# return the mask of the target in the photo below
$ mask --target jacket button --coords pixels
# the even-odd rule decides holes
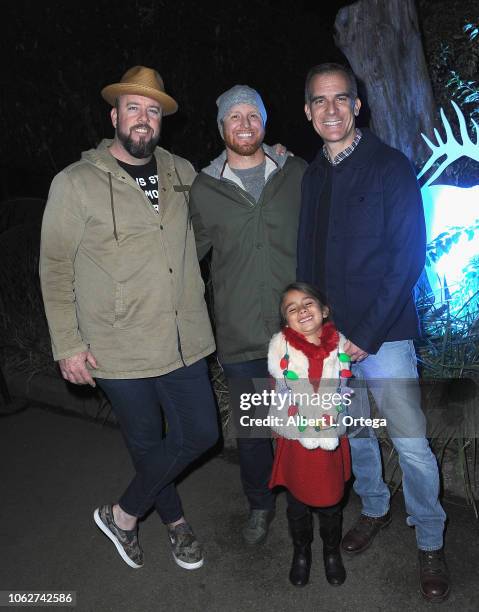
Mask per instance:
[[[360,202],[363,202],[365,198],[363,197],[365,196],[360,196],[359,199]]]
[[[160,224],[160,229],[163,230],[164,229],[162,224],[161,226]]]
[[[169,272],[172,273],[173,273],[173,271],[170,267],[169,269]]]
[[[260,243],[257,243],[256,246],[257,249],[260,249],[264,246]]]
[[[162,187],[162,191],[164,191],[165,193],[166,189],[165,187],[164,187]]]

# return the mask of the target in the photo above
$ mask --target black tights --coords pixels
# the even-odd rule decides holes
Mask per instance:
[[[309,512],[311,507],[296,499],[287,489],[286,493],[287,499],[287,509],[288,517],[293,520],[302,518]],[[314,507],[320,516],[323,515],[327,517],[334,515],[341,514],[342,512],[341,502],[335,505],[326,507]]]

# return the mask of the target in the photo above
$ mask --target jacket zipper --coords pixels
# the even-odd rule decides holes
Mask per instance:
[[[108,172],[109,185],[111,210],[113,225],[113,230],[114,236],[118,247],[118,235],[117,230],[115,213],[114,206],[113,190],[112,183],[112,176],[111,172]]]
[[[248,204],[250,208],[255,208],[255,204],[248,198],[246,196],[244,192],[239,186],[232,182],[231,183],[235,188],[236,190],[241,196]]]
[[[114,230],[114,235],[118,245],[118,239],[115,216],[113,200],[113,196],[112,183],[111,173],[109,171],[109,180],[111,204],[112,215]],[[178,324],[176,320],[177,336],[177,343],[181,361],[184,367],[187,367],[184,358],[182,350],[179,329]],[[154,215],[158,218],[160,217],[160,212],[156,213],[152,207],[151,203],[141,188],[137,184],[136,186],[143,196],[144,200],[148,207]],[[185,243],[184,247],[186,251],[186,244],[188,231],[191,227],[191,219],[189,216],[189,209],[187,209],[187,213],[188,217],[186,226]],[[175,319],[177,320],[178,312],[175,308]],[[160,203],[160,200],[158,196],[158,203]]]
[[[180,336],[178,325],[176,322],[177,332],[177,340],[178,348],[180,356],[182,362],[184,367],[187,367],[185,361],[184,362],[184,357],[182,351]],[[177,316],[177,312],[175,309],[175,316]]]

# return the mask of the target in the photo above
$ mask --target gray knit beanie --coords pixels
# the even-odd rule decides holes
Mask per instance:
[[[217,122],[222,139],[223,137],[223,126],[222,122],[225,116],[231,107],[237,104],[249,104],[256,107],[262,118],[264,128],[267,118],[266,110],[260,95],[257,91],[245,85],[236,85],[220,95],[216,101],[218,108]]]

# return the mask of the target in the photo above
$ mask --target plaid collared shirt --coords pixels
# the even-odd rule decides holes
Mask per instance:
[[[332,159],[331,159],[325,144],[322,149],[324,157],[329,161],[331,165],[335,166],[337,165],[349,156],[350,156],[361,140],[362,134],[359,128],[356,128],[356,135],[352,143],[347,148],[342,151]]]

